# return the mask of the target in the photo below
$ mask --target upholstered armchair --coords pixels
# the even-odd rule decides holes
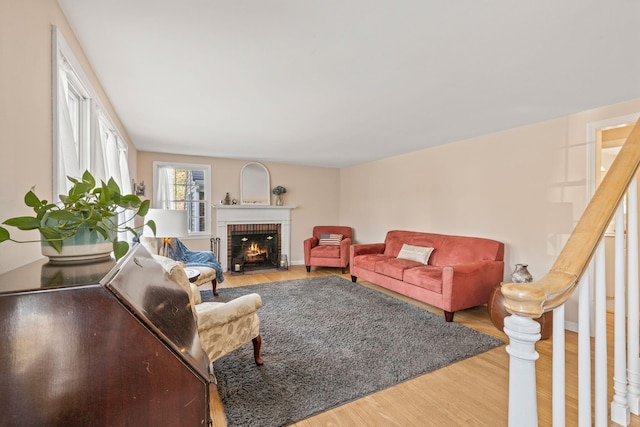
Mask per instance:
[[[310,272],[311,266],[338,267],[342,268],[342,273],[346,274],[346,268],[349,263],[351,240],[352,242],[352,231],[351,227],[339,226],[314,226],[312,236],[304,241],[304,254],[306,270]]]
[[[190,262],[183,263],[189,268],[197,271],[199,274],[197,278],[193,283],[198,286],[211,282],[213,292],[214,296],[218,296],[217,288],[217,284],[223,282],[224,278],[222,274],[222,270],[212,252],[206,251],[191,251],[185,248],[180,239],[172,239],[169,248],[170,253],[174,254],[178,253],[182,255],[190,256],[191,254],[202,255],[202,258],[210,258],[210,262],[188,263]],[[144,236],[140,236],[139,241],[151,254],[158,255],[157,239],[153,237]],[[179,252],[177,249],[178,244],[180,248]]]
[[[260,322],[256,312],[262,305],[261,297],[257,293],[248,294],[225,303],[213,302],[202,302],[199,290],[194,283],[190,283],[182,264],[169,258],[153,254],[154,259],[162,266],[168,277],[188,293],[190,302],[194,313],[201,345],[211,363],[249,341],[253,342],[254,358],[256,365],[262,365],[263,361],[260,355],[261,339],[259,332]]]

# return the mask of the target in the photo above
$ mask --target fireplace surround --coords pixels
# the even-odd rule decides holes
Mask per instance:
[[[230,257],[232,253],[230,248],[232,243],[229,231],[231,225],[251,225],[255,226],[260,225],[260,227],[253,227],[252,230],[264,231],[266,225],[280,227],[280,244],[279,255],[287,255],[290,260],[291,211],[294,207],[290,206],[252,205],[220,205],[215,206],[216,214],[216,225],[217,235],[220,239],[220,252],[218,259],[224,272],[233,271],[234,266]],[[279,258],[276,256],[274,262]],[[265,239],[268,233],[262,233],[266,234]]]

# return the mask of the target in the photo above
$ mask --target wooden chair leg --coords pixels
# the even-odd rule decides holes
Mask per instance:
[[[260,335],[256,336],[258,337],[253,338],[252,343],[253,343],[254,353],[254,357],[255,363],[259,366],[263,365],[263,360],[260,356],[260,351],[262,340]]]
[[[453,321],[454,313],[455,312],[444,311],[444,314],[446,322],[451,322]]]
[[[217,281],[218,280],[214,279],[212,281],[212,288],[213,294],[214,296],[218,296],[217,287]]]
[[[346,274],[346,268],[343,267],[342,270],[342,274]]]
[[[309,272],[310,272],[310,268],[312,268],[310,266],[306,266],[306,271]]]

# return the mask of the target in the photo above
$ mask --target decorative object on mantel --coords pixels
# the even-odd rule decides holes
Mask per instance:
[[[98,186],[92,174],[85,170],[81,180],[67,177],[73,184],[66,195],[60,195],[59,203],[51,203],[36,196],[33,187],[24,197],[25,204],[33,209],[35,216],[21,216],[7,219],[2,223],[23,230],[36,230],[40,232],[41,239],[29,241],[21,241],[13,239],[7,229],[0,227],[0,242],[10,240],[18,243],[41,242],[42,254],[50,258],[51,263],[63,263],[84,262],[109,258],[112,250],[117,261],[129,251],[129,243],[118,239],[118,232],[131,232],[135,237],[138,229],[148,225],[155,235],[155,222],[149,221],[138,228],[126,225],[137,216],[143,217],[147,214],[150,204],[149,200],[142,201],[139,197],[133,194],[123,195],[114,179],[110,178],[106,184],[103,180]],[[118,218],[118,214],[128,211],[133,214],[122,223]]]
[[[529,283],[533,281],[532,275],[530,273],[527,269],[528,265],[526,264],[516,264],[515,269],[511,275],[512,283]]]
[[[227,192],[223,201],[223,204],[226,205],[230,205],[231,203],[231,199],[229,193]]]
[[[276,206],[283,206],[284,204],[284,200],[282,196],[284,194],[287,192],[286,188],[282,186],[276,186],[272,191],[275,196],[276,194]]]

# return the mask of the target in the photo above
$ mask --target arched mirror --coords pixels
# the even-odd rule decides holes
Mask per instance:
[[[270,205],[270,177],[268,169],[260,163],[255,162],[251,162],[242,167],[240,176],[241,184],[241,205]]]

